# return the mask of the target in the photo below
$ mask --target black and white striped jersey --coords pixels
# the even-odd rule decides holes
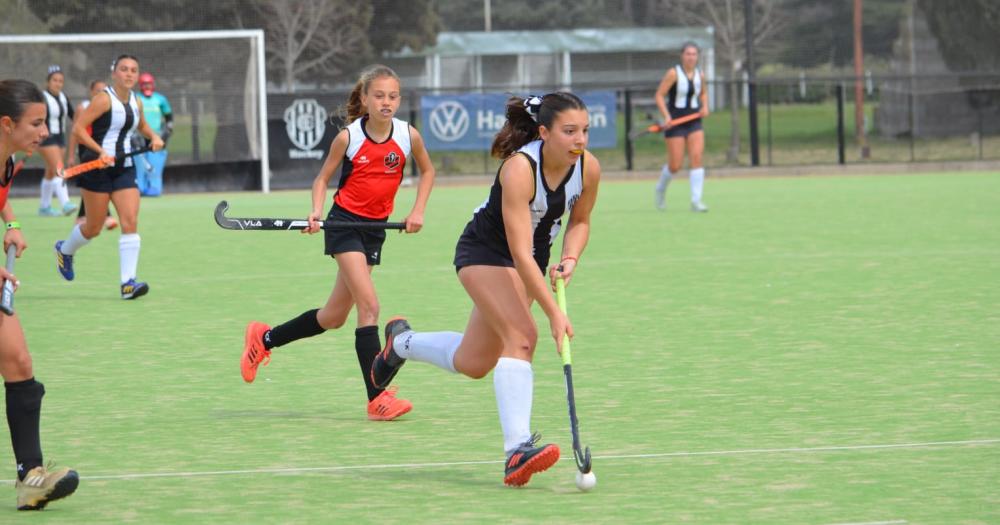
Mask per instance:
[[[689,78],[681,65],[676,65],[675,69],[677,76],[676,82],[671,87],[667,96],[667,106],[670,111],[672,118],[681,115],[674,115],[674,110],[689,110],[679,112],[687,114],[699,109],[699,98],[702,92],[702,75],[700,70],[696,68],[693,74],[693,78]]]
[[[63,92],[60,92],[58,96],[54,96],[47,90],[42,90],[45,100],[47,113],[46,118],[46,123],[50,135],[63,134],[67,132],[67,124],[71,125],[71,122],[74,116],[74,112],[69,100]]]
[[[123,104],[110,86],[105,89],[110,98],[111,108],[95,120],[92,127],[92,137],[102,148],[106,154],[120,157],[132,151],[131,136],[139,124],[139,110],[135,94],[130,90],[128,104]],[[133,166],[130,156],[122,160],[116,161],[115,167],[120,168]],[[91,151],[87,154],[96,157],[96,152]]]
[[[542,140],[536,140],[520,148],[515,154],[524,155],[528,160],[534,176],[534,194],[531,201],[525,204],[530,206],[534,257],[541,267],[547,263],[551,246],[561,229],[563,216],[570,212],[582,193],[583,185],[583,156],[571,167],[557,187],[549,188],[543,173]],[[509,257],[510,253],[502,213],[502,186],[498,172],[487,199],[475,211],[472,219],[465,231],[475,236],[479,242],[485,244],[492,250]]]

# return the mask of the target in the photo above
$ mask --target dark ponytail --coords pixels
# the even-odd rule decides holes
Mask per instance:
[[[19,120],[23,113],[27,104],[34,103],[45,103],[43,95],[36,85],[26,80],[15,79],[17,80],[6,80],[0,81],[0,117],[6,116],[15,121]]]
[[[555,116],[564,111],[570,109],[587,110],[586,106],[580,98],[570,92],[554,92],[541,97],[533,96],[527,98],[513,97],[506,102],[506,121],[502,129],[497,133],[491,148],[491,154],[496,158],[502,159],[506,158],[528,143],[539,138],[538,128],[543,125],[551,129]]]

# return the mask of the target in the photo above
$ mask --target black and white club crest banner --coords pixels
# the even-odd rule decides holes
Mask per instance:
[[[328,115],[326,109],[315,99],[294,99],[284,112],[284,118],[288,139],[294,147],[288,150],[289,159],[322,159],[325,152],[321,149],[315,149],[323,140]]]

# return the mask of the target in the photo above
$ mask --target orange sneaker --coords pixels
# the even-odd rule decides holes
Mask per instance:
[[[245,333],[245,345],[243,354],[241,360],[241,371],[243,379],[249,383],[253,382],[257,373],[258,366],[262,364],[267,365],[270,360],[270,351],[265,348],[263,341],[264,333],[271,328],[266,324],[254,321],[248,324]]]
[[[387,421],[392,420],[409,412],[412,408],[412,403],[407,400],[396,397],[397,387],[391,386],[374,399],[369,402],[367,410],[368,414],[368,419],[378,421]]]
[[[531,436],[529,440],[520,445],[507,459],[505,470],[504,484],[510,486],[523,486],[529,482],[533,474],[545,471],[560,459],[560,448],[554,444],[546,444],[539,447],[535,446],[540,439],[540,435],[536,433]]]
[[[106,230],[113,230],[118,227],[118,223],[116,219],[108,215],[105,220],[104,225]]]

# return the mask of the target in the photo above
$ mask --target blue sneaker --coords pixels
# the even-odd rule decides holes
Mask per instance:
[[[40,216],[47,216],[52,217],[64,215],[50,206],[48,207],[40,207],[38,212]]]
[[[78,208],[76,205],[71,202],[67,202],[66,204],[62,206],[62,215],[67,216],[72,214],[76,212]]]
[[[61,247],[64,241],[60,240],[55,243],[55,249],[57,268],[60,274],[68,281],[72,281],[75,276],[73,268],[73,256],[65,254],[61,252]]]
[[[124,300],[131,300],[145,295],[150,290],[146,282],[138,282],[134,279],[131,279],[121,285],[121,298]]]

